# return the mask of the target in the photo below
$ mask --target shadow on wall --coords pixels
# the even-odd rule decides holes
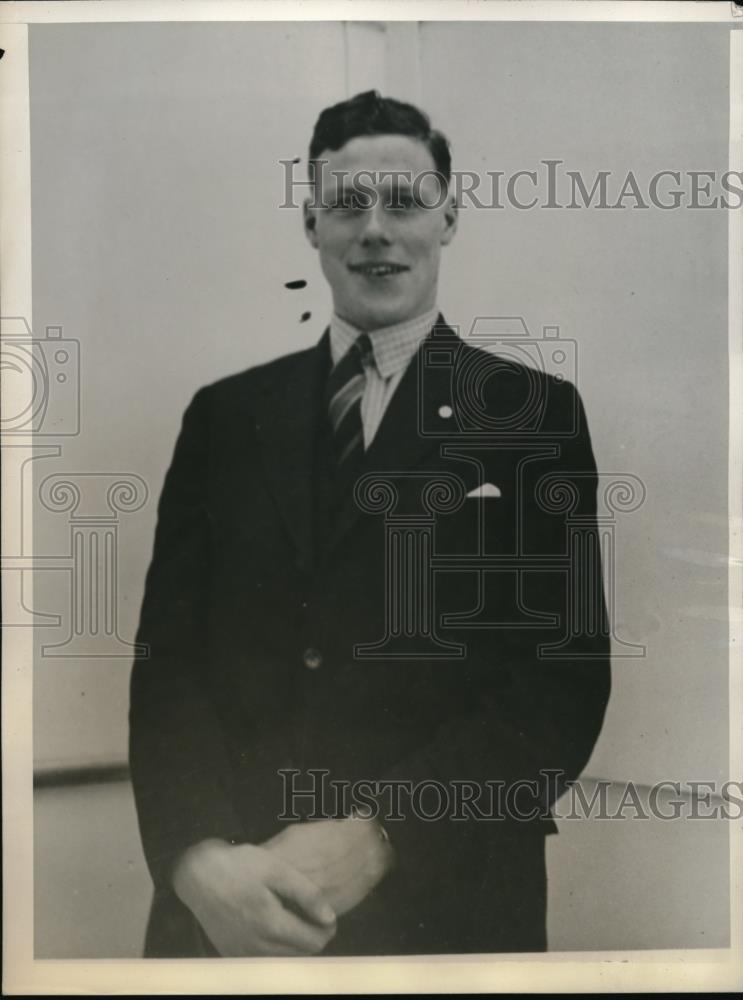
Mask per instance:
[[[549,911],[547,924],[551,951],[727,947],[729,943],[728,832],[724,821],[668,822],[653,820],[560,821],[560,835],[548,838]],[[40,788],[35,797],[35,958],[140,958],[152,887],[140,845],[131,787],[127,780],[107,783]]]

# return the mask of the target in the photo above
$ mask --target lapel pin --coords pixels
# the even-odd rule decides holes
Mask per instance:
[[[446,419],[450,419],[453,415],[453,411],[451,406],[445,404],[440,406],[438,410],[438,414],[441,418]]]

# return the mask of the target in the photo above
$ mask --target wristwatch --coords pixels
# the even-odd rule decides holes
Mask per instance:
[[[351,810],[351,818],[371,819],[375,818],[371,807],[364,805],[360,806],[354,805]],[[382,841],[391,846],[391,840],[388,831],[377,818],[376,822],[379,836]]]

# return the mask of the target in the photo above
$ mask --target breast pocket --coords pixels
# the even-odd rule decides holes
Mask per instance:
[[[517,528],[515,506],[507,493],[501,492],[497,495],[493,493],[478,492],[466,496],[457,509],[437,515],[434,530],[434,548],[437,553],[451,557],[459,555],[466,557],[504,555],[515,551]]]
[[[467,496],[455,511],[437,516],[432,547],[434,552],[436,617],[444,624],[455,628],[470,623],[480,628],[492,619],[492,606],[502,604],[504,590],[515,593],[513,577],[518,534],[517,515],[512,493],[502,488],[499,494],[474,487],[476,493]],[[511,596],[509,606],[517,598]]]

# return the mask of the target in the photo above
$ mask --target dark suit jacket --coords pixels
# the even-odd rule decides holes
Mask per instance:
[[[355,499],[334,494],[325,447],[323,393],[329,358],[327,333],[318,345],[200,389],[188,409],[164,485],[137,641],[149,645],[149,655],[135,662],[131,683],[130,762],[142,840],[156,891],[144,953],[155,956],[214,953],[197,924],[170,890],[169,869],[181,850],[207,836],[260,843],[285,825],[282,769],[298,769],[297,784],[308,785],[307,769],[323,769],[332,779],[456,783],[512,782],[535,779],[547,768],[561,772],[560,790],[581,771],[599,734],[609,690],[609,652],[595,522],[596,471],[582,405],[574,386],[464,344],[439,320],[403,377],[360,471],[391,483],[386,489],[366,479]],[[490,809],[491,819],[415,817],[403,797],[404,818],[384,821],[396,850],[396,867],[359,907],[341,920],[329,954],[522,951],[546,948],[544,838],[557,828],[543,811],[526,821]],[[419,562],[417,600],[434,608],[410,638],[395,617],[400,605],[390,579],[403,572],[395,536],[405,546],[430,546],[433,569]],[[566,570],[566,556],[576,548],[576,524],[589,563]],[[480,500],[462,496],[484,482],[497,486],[501,496]],[[533,794],[516,799],[522,814],[536,813]],[[436,811],[435,795],[419,800],[429,816]],[[372,658],[356,648],[381,642]],[[554,799],[554,790],[536,796],[543,805]]]

